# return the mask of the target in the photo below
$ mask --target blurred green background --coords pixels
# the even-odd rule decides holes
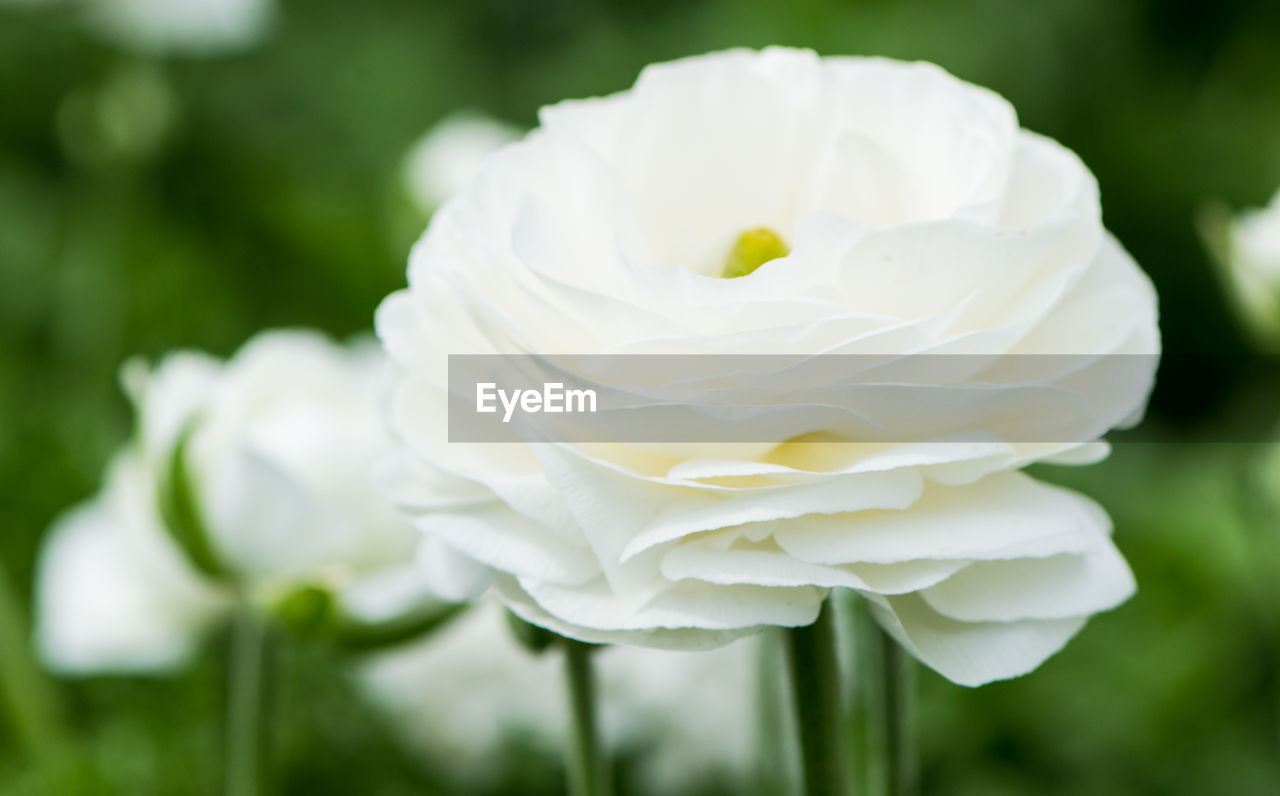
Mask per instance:
[[[1274,377],[1245,349],[1192,220],[1208,199],[1257,207],[1280,185],[1280,5],[1270,0],[976,0],[964,3],[887,0],[754,4],[691,0],[649,2],[296,0],[285,3],[266,43],[237,55],[143,63],[88,36],[70,13],[0,5],[0,560],[17,595],[27,601],[39,538],[57,512],[95,491],[105,461],[128,434],[130,417],[115,376],[124,358],[189,345],[224,355],[265,326],[311,325],[343,336],[369,327],[376,302],[403,283],[407,249],[426,223],[403,193],[400,168],[411,143],[443,114],[467,106],[528,126],[544,103],[625,89],[643,64],[735,45],[800,44],[820,51],[931,60],[1012,100],[1024,126],[1055,137],[1080,154],[1100,179],[1106,223],[1157,282],[1166,350],[1209,354],[1219,360],[1209,377],[1176,356],[1165,366],[1143,441],[1121,444],[1105,464],[1081,470],[1043,469],[1038,474],[1088,491],[1109,509],[1141,587],[1134,601],[1093,621],[1081,636],[1031,677],[968,691],[921,671],[919,724],[925,794],[1280,794],[1280,520],[1253,465],[1267,452],[1263,445],[1213,443],[1225,427],[1269,428],[1280,416]],[[158,681],[101,678],[57,684],[70,740],[97,767],[99,792],[139,795],[216,793],[222,672],[214,656],[194,670]],[[437,778],[413,761],[337,676],[344,662],[303,646],[288,655],[276,769],[284,793],[438,793]],[[138,82],[170,88],[167,133],[109,126],[83,111],[95,90]],[[0,719],[0,794],[39,792],[28,753]],[[515,758],[509,792],[558,792],[557,765]]]

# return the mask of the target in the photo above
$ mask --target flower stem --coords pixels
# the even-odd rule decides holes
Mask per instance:
[[[66,764],[67,740],[60,723],[52,688],[35,661],[28,642],[28,633],[20,604],[4,569],[0,565],[0,706],[7,706],[15,733],[27,749],[50,789],[66,783],[69,774]]]
[[[835,645],[835,634],[830,601],[824,604],[816,621],[811,626],[786,630],[786,647],[792,697],[796,713],[802,763],[803,792],[808,796],[844,796],[848,791],[848,746],[845,741],[845,728],[842,713],[843,704]]]
[[[233,619],[230,647],[227,720],[225,744],[225,793],[229,796],[257,796],[261,792],[262,772],[261,750],[263,742],[262,725],[263,686],[265,658],[266,630],[263,619],[249,605],[241,605]]]
[[[878,711],[880,750],[882,754],[883,793],[887,796],[912,796],[917,790],[917,762],[913,714],[915,669],[913,660],[894,639],[877,626],[870,629],[879,637],[875,646],[877,658],[875,674],[879,693],[873,703]]]
[[[567,749],[569,792],[572,796],[608,796],[611,792],[607,762],[602,750],[598,731],[595,676],[591,658],[594,647],[571,639],[564,639],[562,643],[564,649],[566,679],[570,704],[570,737]]]
[[[793,792],[792,784],[797,773],[794,769],[797,754],[792,745],[795,739],[782,680],[783,661],[781,651],[783,629],[769,628],[762,632],[756,674],[757,727],[755,743],[756,750],[755,773],[758,796],[780,796]]]
[[[874,702],[877,698],[871,674],[875,672],[876,638],[867,639],[876,626],[865,599],[856,593],[848,590],[833,592],[832,598],[839,598],[836,621],[845,631],[850,646],[845,676],[852,685],[847,690],[847,722],[854,793],[880,796],[878,762],[873,747],[877,740],[873,726]]]

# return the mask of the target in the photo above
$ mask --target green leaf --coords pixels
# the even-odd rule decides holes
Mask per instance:
[[[404,613],[392,619],[380,622],[365,622],[349,616],[339,615],[334,638],[335,646],[346,652],[371,652],[426,637],[445,625],[468,608],[467,604],[449,604],[441,605],[437,603]]]
[[[187,447],[199,421],[193,419],[184,427],[174,446],[159,488],[159,508],[164,524],[170,535],[197,570],[219,580],[229,580],[230,573],[214,548],[202,514],[187,460]]]

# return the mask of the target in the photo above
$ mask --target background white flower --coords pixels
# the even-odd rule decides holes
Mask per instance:
[[[518,127],[474,111],[457,111],[441,119],[415,143],[404,163],[404,181],[409,195],[423,213],[430,214],[473,179],[484,159],[505,145],[518,139],[522,133]]]
[[[672,647],[710,647],[764,626],[809,624],[830,587],[854,588],[872,600],[878,620],[916,656],[958,683],[975,684],[1028,672],[1064,644],[1092,613],[1116,606],[1135,588],[1128,568],[1110,541],[1107,515],[1089,500],[1016,472],[1033,461],[1096,462],[1107,450],[1086,440],[1140,417],[1159,350],[1154,293],[1148,280],[1102,227],[1096,182],[1072,152],[1020,128],[1009,104],[930,65],[857,58],[820,58],[810,52],[777,48],[720,53],[649,67],[627,93],[544,108],[539,129],[486,161],[478,178],[440,210],[411,256],[408,290],[389,297],[378,312],[378,333],[399,369],[390,415],[409,453],[392,489],[422,531],[493,569],[501,597],[522,617],[574,637]],[[1062,443],[1027,443],[1008,437],[984,444],[952,443],[811,445],[449,445],[444,431],[445,356],[455,353],[859,354],[1008,354],[1041,356],[1039,378],[1082,395],[1098,393],[1078,359],[1053,355],[1137,355],[1144,370],[1088,435]],[[743,278],[719,279],[736,244],[763,227],[780,255]],[[1010,376],[977,368],[968,377],[999,383]]]
[[[65,516],[53,529],[41,558],[38,621],[42,649],[51,666],[66,671],[163,669],[190,655],[210,625],[231,606],[232,585],[265,607],[304,587],[319,587],[337,595],[344,611],[362,621],[380,622],[426,602],[431,597],[415,559],[420,539],[371,486],[369,468],[390,449],[374,398],[384,359],[370,340],[344,348],[308,331],[275,331],[258,335],[225,363],[195,352],[171,353],[151,372],[140,361],[126,364],[123,376],[139,411],[137,439],[117,457],[102,494]],[[192,518],[173,507],[175,492],[189,485]],[[185,549],[174,542],[175,534],[187,540]]]
[[[39,561],[37,643],[42,658],[59,672],[71,674],[162,671],[180,666],[196,652],[199,642],[228,608],[231,600],[215,586],[197,575],[158,523],[155,489],[136,456],[125,452],[110,466],[102,493],[58,518],[51,529]]]
[[[504,743],[518,738],[550,756],[558,757],[567,725],[562,659],[553,653],[534,656],[514,640],[500,604],[486,599],[422,643],[381,653],[363,666],[359,678],[364,691],[391,717],[417,756],[463,781],[476,785],[499,773],[492,762]],[[603,647],[596,655],[603,735],[614,751],[631,751],[641,755],[638,767],[647,792],[671,792],[711,778],[743,784],[750,774],[758,721],[752,697],[761,648],[756,639],[747,639],[708,653],[694,654],[629,647]]]
[[[275,0],[81,0],[81,5],[92,28],[95,32],[125,48],[147,54],[209,55],[248,48],[260,42],[270,30],[275,16]]]
[[[1222,236],[1218,254],[1230,289],[1245,323],[1264,345],[1274,348],[1280,347],[1280,190],[1265,208],[1245,210],[1226,223],[1225,236],[1217,229],[1208,230],[1212,240]]]

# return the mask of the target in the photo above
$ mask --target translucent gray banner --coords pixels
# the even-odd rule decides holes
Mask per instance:
[[[899,443],[921,441],[985,442],[1085,442],[1137,420],[1152,386],[1159,359],[1156,355],[855,355],[450,355],[448,373],[448,430],[450,442],[476,442],[777,443],[787,441]]]

